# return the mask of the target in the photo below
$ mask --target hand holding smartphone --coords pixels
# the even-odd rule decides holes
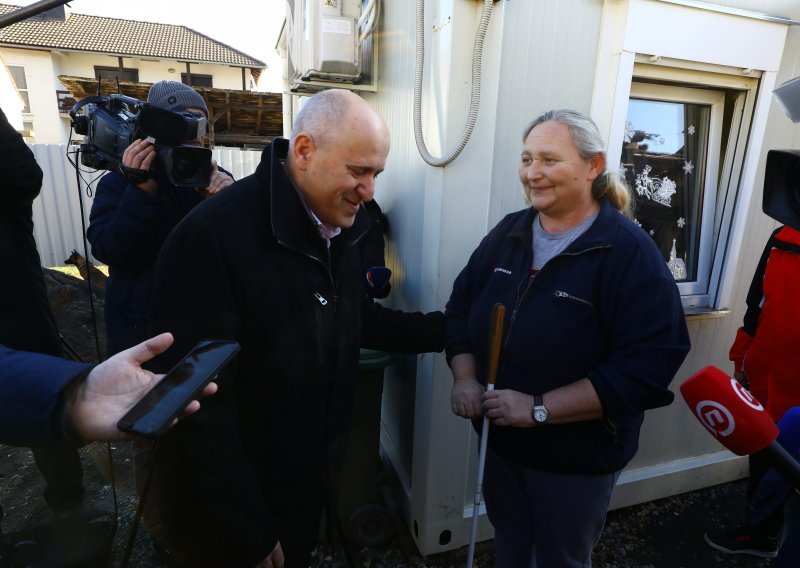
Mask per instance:
[[[161,436],[192,400],[196,398],[205,386],[215,378],[241,348],[236,341],[214,340],[207,339],[200,342],[123,416],[117,424],[119,430],[143,437],[154,438]]]

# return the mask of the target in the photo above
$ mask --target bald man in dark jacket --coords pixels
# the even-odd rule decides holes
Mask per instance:
[[[237,360],[220,374],[218,394],[204,406],[204,413],[177,426],[160,441],[156,480],[170,547],[193,567],[283,567],[306,567],[317,539],[323,506],[335,511],[342,457],[352,417],[360,347],[410,353],[443,350],[444,320],[442,312],[402,313],[366,300],[359,244],[371,225],[363,204],[373,198],[375,179],[384,167],[389,148],[389,134],[384,122],[365,102],[350,92],[331,90],[310,97],[296,120],[291,140],[275,139],[264,151],[257,171],[191,211],[169,236],[157,263],[153,308],[156,328],[174,331],[176,355],[203,337],[237,339],[242,348]]]

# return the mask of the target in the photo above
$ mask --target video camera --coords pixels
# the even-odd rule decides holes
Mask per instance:
[[[131,180],[131,174],[139,171],[127,169],[122,165],[122,156],[126,148],[137,139],[152,139],[157,155],[157,159],[149,172],[141,172],[141,182],[162,172],[175,187],[186,188],[207,187],[210,183],[212,151],[204,147],[182,144],[187,140],[202,139],[206,131],[206,119],[189,112],[173,112],[150,105],[131,97],[119,94],[113,94],[108,96],[90,96],[76,103],[70,113],[73,131],[86,137],[80,147],[82,164],[91,168],[118,171]]]

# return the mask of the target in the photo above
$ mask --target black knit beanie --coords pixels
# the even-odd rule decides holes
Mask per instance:
[[[165,80],[153,84],[149,90],[147,102],[152,105],[163,109],[175,112],[185,111],[189,108],[194,108],[201,109],[208,118],[208,109],[203,97],[192,88],[182,83],[174,81]]]

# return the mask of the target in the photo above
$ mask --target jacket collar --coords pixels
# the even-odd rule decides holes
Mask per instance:
[[[283,138],[275,138],[263,151],[261,161],[257,169],[257,174],[261,179],[263,184],[270,188],[269,220],[273,235],[282,244],[319,259],[327,258],[325,241],[321,236],[314,221],[289,176],[284,166],[288,155],[289,141]],[[352,226],[344,230],[331,241],[338,246],[348,246],[358,241],[369,228],[370,221],[362,203]]]
[[[621,220],[620,214],[606,198],[600,198],[601,207],[597,217],[589,228],[562,252],[577,253],[594,248],[611,246]],[[532,236],[532,224],[536,211],[532,206],[520,216],[509,233],[509,238],[516,238],[521,240],[530,247]]]

